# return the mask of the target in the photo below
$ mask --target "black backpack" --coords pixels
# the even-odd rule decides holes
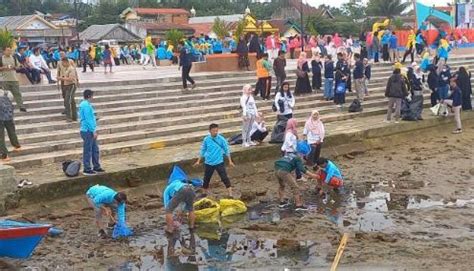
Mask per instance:
[[[363,110],[361,103],[358,99],[354,99],[352,103],[350,105],[348,109],[348,111],[352,113],[357,112],[362,112]]]
[[[78,176],[81,169],[81,162],[76,160],[76,161],[71,160],[67,160],[62,163],[62,169],[66,176],[69,177],[74,177]]]

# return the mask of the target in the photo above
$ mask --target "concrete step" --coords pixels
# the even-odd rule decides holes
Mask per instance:
[[[162,118],[157,118],[146,120],[141,120],[134,122],[124,121],[112,124],[99,125],[99,134],[111,134],[119,132],[142,130],[147,130],[155,128],[162,128],[168,126],[179,124],[191,124],[197,121],[207,120],[211,119],[215,121],[227,119],[240,116],[240,112],[233,107],[226,109],[224,116],[221,111],[205,113],[201,111],[201,114],[194,114],[187,116],[181,116]],[[22,138],[23,144],[35,143],[50,140],[57,140],[77,137],[77,124],[69,126],[70,123],[62,122],[55,127],[47,126],[43,126],[39,128],[34,125],[17,126],[17,132]],[[333,101],[324,101],[322,96],[318,95],[301,96],[302,99],[298,99],[297,106],[297,110],[319,107],[329,106],[333,105]],[[268,102],[260,101],[257,103],[261,106],[260,111],[267,115],[273,115]],[[374,93],[366,98],[366,102],[383,99],[383,93]],[[355,93],[348,93],[347,98],[349,100],[355,98]],[[203,110],[199,106],[197,110]],[[232,104],[239,104],[237,101]],[[160,112],[156,115],[162,115]],[[226,108],[221,107],[224,111]]]
[[[81,89],[90,88],[94,88],[94,90],[99,92],[103,89],[108,90],[116,90],[125,87],[125,89],[131,88],[150,87],[150,86],[154,87],[162,85],[175,86],[181,88],[181,79],[178,77],[171,77],[169,78],[162,78],[147,80],[134,80],[103,82],[81,84]],[[43,94],[54,95],[58,93],[58,89],[56,85],[36,85],[34,86],[22,86],[22,91],[28,100],[31,93],[34,98],[35,95]],[[255,77],[255,72],[249,72],[227,73],[226,72],[209,75],[198,75],[194,77],[198,83],[208,81],[214,79],[223,79],[245,77]],[[459,58],[450,60],[449,64],[454,67],[458,67],[462,65],[467,65],[472,64],[472,58]],[[375,76],[379,73],[386,75],[387,73],[390,74],[392,70],[392,66],[382,65],[383,66],[375,65],[373,71]],[[290,75],[294,75],[294,69],[288,69],[287,73]]]
[[[143,121],[155,119],[160,120],[166,115],[167,119],[179,117],[180,118],[194,118],[205,113],[213,113],[225,117],[222,113],[228,110],[236,110],[239,106],[240,93],[233,96],[215,99],[203,99],[200,101],[176,102],[162,105],[158,103],[150,104],[146,102],[142,105],[106,109],[98,111],[98,115],[100,116],[99,127],[106,127],[109,125],[121,124],[131,122]],[[25,116],[16,118],[17,130],[17,134],[28,134],[49,131],[63,131],[69,129],[77,130],[78,124],[64,121],[64,117],[57,113],[38,115],[28,118]],[[311,102],[310,106],[314,106],[314,104],[323,102],[322,93],[312,95],[296,96],[297,106],[303,106],[303,102],[307,101]],[[268,106],[268,110],[272,104],[268,101],[264,102],[257,98],[257,104],[259,107]],[[371,91],[372,94],[382,94],[384,88],[379,88]],[[347,93],[348,100],[355,98],[355,93]],[[212,105],[203,110],[202,106],[204,104]],[[61,118],[63,121],[52,121],[53,118]],[[371,96],[367,99],[373,99],[379,96]]]
[[[180,123],[175,125],[164,127],[149,128],[144,130],[135,130],[101,135],[99,141],[101,145],[111,144],[125,141],[136,140],[140,140],[146,138],[154,138],[161,141],[161,137],[174,135],[191,133],[194,131],[205,130],[209,123],[208,119],[198,122],[182,124]],[[57,135],[51,134],[48,141],[28,144],[23,144],[23,151],[18,155],[25,155],[39,153],[50,152],[60,150],[67,150],[77,148],[81,148],[82,144],[82,140],[77,137],[77,131],[76,136],[66,139],[56,139]],[[217,121],[222,128],[235,127],[239,127],[242,122],[237,112],[233,118]],[[385,99],[375,99],[371,101],[364,102],[364,108],[368,109],[379,108],[383,111],[387,105]],[[298,106],[294,117],[307,117],[315,107],[310,105],[304,108]],[[322,115],[334,113],[338,113],[338,109],[332,104],[318,107]],[[271,115],[267,112],[269,122],[274,122],[276,118],[275,115]]]
[[[147,138],[100,145],[101,155],[106,155],[123,154],[127,152],[147,150],[150,149],[161,149],[170,146],[196,142],[200,141],[207,133],[207,129],[196,131],[190,133],[173,135],[162,137],[158,140],[155,138]],[[82,155],[81,147],[70,150],[63,150],[47,152],[48,153],[33,154],[14,157],[9,164],[15,167],[37,166],[46,164],[59,163],[67,159],[81,159]],[[371,109],[366,109],[360,113],[335,113],[322,117],[325,122],[345,120],[358,117],[362,117],[385,114],[387,108],[383,107],[378,107]],[[235,127],[220,128],[221,133],[227,137],[241,132],[241,128]],[[296,117],[299,123],[304,123],[308,115]],[[425,107],[429,107],[429,101],[425,103]],[[381,116],[381,121],[383,120],[383,116]]]

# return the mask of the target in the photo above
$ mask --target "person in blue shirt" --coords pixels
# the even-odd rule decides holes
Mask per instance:
[[[449,87],[449,83],[451,76],[451,72],[449,66],[443,63],[443,61],[440,61],[438,71],[439,76],[438,79],[438,86],[437,90],[438,96],[440,100],[443,100],[448,98]]]
[[[456,129],[451,133],[455,134],[459,134],[463,132],[462,127],[461,119],[462,97],[461,91],[457,84],[456,79],[457,81],[457,76],[452,76],[450,80],[451,94],[448,98],[442,101],[445,104],[452,108],[453,113],[454,111],[454,116],[456,124]]]
[[[417,33],[415,40],[415,46],[417,55],[420,56],[424,50],[425,45],[425,41],[421,31],[420,29]]]
[[[390,41],[391,33],[390,31],[386,30],[383,35],[381,39],[382,49],[382,57],[385,62],[388,62],[390,57],[389,54],[389,45]]]
[[[160,45],[157,51],[157,57],[159,60],[163,60],[167,59],[167,53],[165,47],[162,45]]]
[[[105,172],[102,168],[100,164],[99,159],[100,154],[98,145],[97,140],[98,137],[95,110],[91,102],[93,98],[93,91],[89,89],[85,89],[83,94],[84,100],[80,103],[79,107],[80,127],[80,133],[83,140],[83,161],[84,169],[83,174],[87,176],[96,175],[97,173],[101,173]],[[93,166],[91,168],[91,160]]]
[[[343,177],[339,168],[331,161],[325,158],[321,157],[316,163],[319,168],[319,173],[318,181],[317,190],[321,196],[324,193],[322,187],[327,185],[331,189],[338,190],[343,187]]]
[[[173,216],[173,212],[180,204],[184,203],[184,211],[188,212],[189,226],[190,230],[194,229],[195,223],[195,215],[193,207],[194,201],[196,196],[195,194],[194,187],[198,187],[203,186],[201,182],[190,181],[184,180],[175,180],[170,183],[166,188],[163,193],[163,198],[166,215],[166,221],[167,225],[166,232],[171,233],[175,230]]]
[[[228,191],[228,195],[232,198],[232,189],[230,181],[226,171],[224,160],[225,155],[228,159],[230,167],[235,167],[231,157],[230,150],[227,140],[223,136],[219,134],[219,129],[218,125],[213,123],[209,127],[209,134],[203,140],[200,152],[200,156],[193,166],[197,167],[204,159],[204,166],[205,170],[203,182],[204,182],[203,187],[207,195],[209,191],[209,184],[212,177],[214,171],[217,171],[221,179]]]
[[[392,62],[395,63],[399,61],[398,48],[398,39],[395,32],[392,32],[392,35],[390,36],[389,43],[389,55]]]
[[[111,224],[115,224],[117,220],[115,216],[119,217],[125,215],[125,204],[127,200],[126,194],[122,192],[118,192],[106,186],[98,185],[94,185],[87,190],[86,195],[89,203],[93,208],[95,212],[95,216],[96,224],[99,229],[99,237],[104,238],[107,236],[107,226],[114,226],[112,225],[105,225],[102,220],[103,215],[110,219]]]
[[[214,40],[212,44],[212,46],[214,54],[222,54],[223,45],[221,41],[219,40]]]

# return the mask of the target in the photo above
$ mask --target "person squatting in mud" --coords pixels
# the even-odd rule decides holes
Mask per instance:
[[[168,233],[173,233],[176,228],[178,227],[173,218],[173,213],[180,205],[184,204],[184,211],[188,212],[189,227],[192,231],[195,226],[195,216],[193,204],[196,197],[195,193],[194,188],[199,188],[203,186],[202,182],[193,180],[193,181],[179,181],[174,181],[167,186],[163,194],[163,198],[166,215],[166,222],[167,226],[165,231]],[[178,214],[179,219],[183,216],[179,209]],[[181,221],[177,221],[178,223]]]
[[[102,238],[107,238],[107,227],[114,227],[117,220],[116,216],[120,209],[124,210],[127,199],[126,194],[122,192],[118,192],[106,186],[96,185],[89,188],[86,193],[87,198],[90,205],[94,208],[95,214],[95,218],[96,224],[99,229],[98,236]],[[108,226],[104,224],[102,218],[105,215],[109,220]]]
[[[323,187],[325,186],[329,187],[330,190],[334,190],[339,191],[343,186],[343,178],[340,169],[331,161],[322,157],[317,160],[316,165],[313,169],[316,170],[317,180],[316,192],[323,196],[324,192]]]
[[[300,188],[297,183],[295,178],[292,173],[294,171],[297,169],[303,174],[311,178],[317,179],[318,175],[311,172],[307,170],[303,163],[302,156],[308,155],[310,151],[310,147],[306,144],[301,142],[297,144],[296,153],[285,153],[285,155],[279,159],[274,163],[275,175],[279,183],[279,201],[280,199],[279,208],[285,208],[290,205],[289,200],[284,198],[285,194],[285,187],[289,186],[292,191],[293,195],[295,199],[295,211],[304,211],[308,209],[305,206],[301,194]]]

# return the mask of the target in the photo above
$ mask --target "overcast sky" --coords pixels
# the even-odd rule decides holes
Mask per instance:
[[[314,6],[316,7],[322,4],[325,4],[337,7],[339,7],[344,3],[349,1],[347,0],[303,0],[305,1],[309,4]],[[422,3],[430,6],[434,4],[441,5],[446,5],[446,3],[451,2],[453,1],[449,0],[418,0]],[[367,2],[367,0],[363,0],[366,2]]]

